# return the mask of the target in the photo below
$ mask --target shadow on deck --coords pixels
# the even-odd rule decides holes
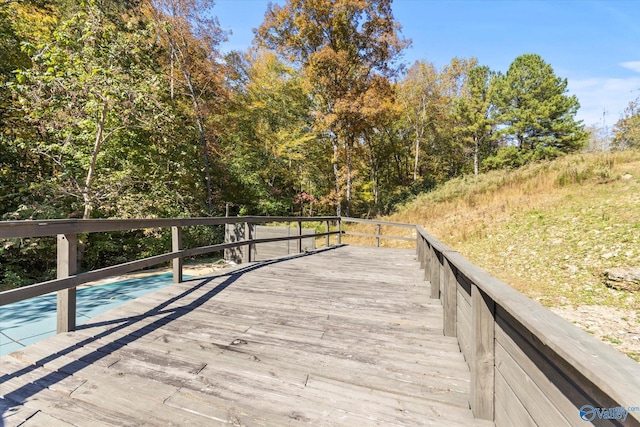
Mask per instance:
[[[174,285],[139,298],[93,319],[75,332],[59,335],[0,358],[1,426],[128,425],[304,425],[494,425],[474,418],[469,408],[470,374],[455,337],[444,337],[441,301],[430,299],[429,283],[424,281],[413,251],[342,246],[255,264],[226,273]]]

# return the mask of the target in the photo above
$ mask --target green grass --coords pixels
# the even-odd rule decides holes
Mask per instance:
[[[613,344],[621,344],[622,342],[622,341],[616,338],[609,335],[605,335],[604,334],[603,339],[608,341],[612,343]]]

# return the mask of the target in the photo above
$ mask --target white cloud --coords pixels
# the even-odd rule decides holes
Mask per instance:
[[[576,95],[581,105],[576,118],[583,121],[585,125],[598,124],[602,125],[603,115],[603,111],[605,114],[605,121],[607,126],[612,126],[619,120],[630,101],[634,100],[639,97],[640,83],[640,77],[634,77],[625,79],[617,78],[601,78],[569,79],[568,84],[569,93]]]
[[[623,62],[619,64],[619,65],[623,67],[639,73],[640,73],[640,61],[631,61],[627,62]]]

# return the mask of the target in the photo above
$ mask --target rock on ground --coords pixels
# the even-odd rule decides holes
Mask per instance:
[[[604,273],[605,282],[607,286],[620,290],[632,292],[640,292],[640,267],[619,267],[605,270]]]

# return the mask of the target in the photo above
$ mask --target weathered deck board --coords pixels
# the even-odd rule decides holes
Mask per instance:
[[[438,300],[431,300],[429,284],[423,281],[413,251],[345,246],[290,258],[255,264],[216,276],[173,285],[105,313],[73,333],[62,334],[0,358],[0,408],[4,425],[245,425],[249,426],[312,425],[340,426],[489,425],[493,423],[474,419],[468,407],[470,375],[455,338],[442,336],[442,308]]]

